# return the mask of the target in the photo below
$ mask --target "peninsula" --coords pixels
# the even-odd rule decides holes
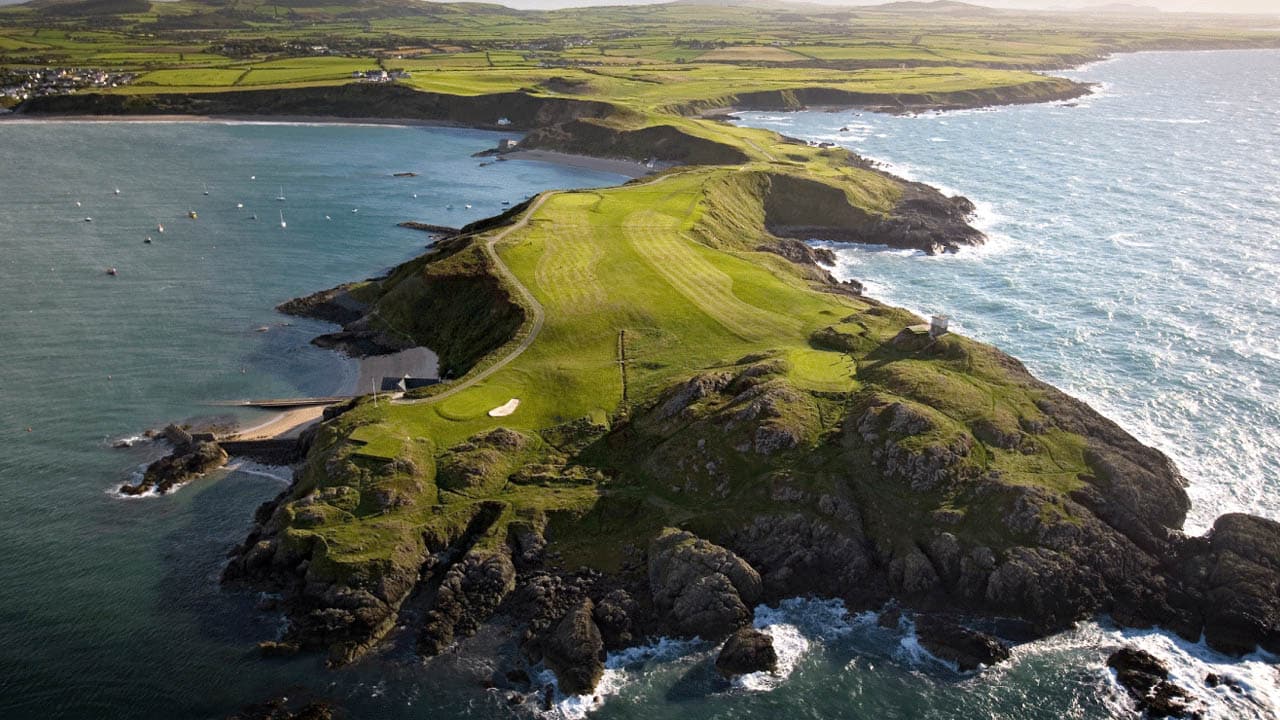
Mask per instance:
[[[1232,655],[1280,648],[1280,523],[1247,515],[1223,515],[1205,537],[1185,536],[1186,481],[1167,458],[994,348],[955,334],[918,328],[923,319],[876,301],[828,273],[829,256],[804,242],[816,238],[946,253],[983,242],[967,200],[892,176],[844,149],[723,123],[724,112],[830,106],[913,112],[1075,99],[1091,89],[1041,72],[1143,48],[1278,47],[1280,35],[1213,18],[1173,22],[1054,16],[986,11],[922,12],[914,2],[859,9],[765,3],[700,3],[529,13],[499,7],[380,1],[343,15],[326,6],[291,5],[287,20],[268,21],[262,6],[129,2],[111,27],[91,37],[73,29],[97,3],[45,3],[66,10],[64,27],[21,7],[0,11],[1,65],[67,52],[66,64],[93,64],[94,53],[127,44],[158,59],[127,86],[30,97],[15,106],[19,115],[267,115],[402,119],[521,131],[520,147],[649,163],[665,168],[612,189],[552,191],[451,234],[383,277],[344,285],[289,304],[291,311],[343,322],[342,336],[366,348],[400,349],[408,338],[437,352],[448,382],[411,391],[392,403],[355,398],[300,438],[305,455],[288,490],[256,511],[254,528],[225,567],[224,582],[281,592],[290,628],[262,648],[270,653],[323,652],[333,665],[355,662],[384,643],[407,641],[430,657],[496,623],[513,638],[498,662],[504,684],[544,663],[566,694],[591,694],[603,673],[603,653],[661,635],[731,638],[719,665],[727,674],[769,666],[761,639],[745,632],[756,604],[796,596],[838,597],[851,609],[904,608],[916,614],[925,647],[967,669],[1007,658],[1006,641],[1042,637],[1104,612],[1121,626],[1162,627]]]

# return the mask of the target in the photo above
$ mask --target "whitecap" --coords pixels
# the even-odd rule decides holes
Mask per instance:
[[[552,720],[581,720],[604,705],[606,700],[618,694],[633,681],[647,664],[675,659],[690,654],[706,644],[698,640],[684,640],[662,637],[652,642],[608,654],[605,661],[605,669],[600,682],[591,695],[563,695],[560,691],[554,672],[546,668],[537,674],[537,686],[542,687],[549,685],[553,688],[553,703],[551,709],[541,712],[538,716]],[[541,698],[541,692],[534,692],[528,698],[537,703]]]

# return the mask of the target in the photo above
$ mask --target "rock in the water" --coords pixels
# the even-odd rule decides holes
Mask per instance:
[[[762,583],[759,574],[746,562],[730,551],[686,532],[667,528],[652,542],[649,551],[649,581],[656,609],[667,618],[675,631],[682,634],[713,639],[724,637],[750,621],[751,610],[761,597]]]
[[[934,656],[955,663],[961,672],[973,671],[982,666],[990,666],[1010,658],[1010,652],[1007,645],[993,636],[967,628],[947,619],[931,616],[917,616],[916,621],[916,632],[919,643]]]
[[[1215,649],[1235,656],[1251,652],[1259,645],[1269,652],[1280,652],[1280,557],[1280,523],[1246,514],[1227,514],[1218,518],[1207,538],[1190,540],[1181,554],[1184,581],[1201,594],[1205,641]]]
[[[1185,690],[1168,681],[1168,668],[1151,654],[1136,648],[1124,647],[1111,655],[1107,661],[1107,666],[1115,670],[1118,683],[1125,689],[1138,705],[1138,709],[1152,718],[1177,717],[1186,715],[1188,695]]]
[[[333,709],[328,703],[321,701],[315,701],[303,703],[293,702],[286,698],[277,698],[264,703],[249,705],[236,714],[229,716],[228,720],[331,720],[334,716]]]
[[[755,672],[771,672],[776,670],[778,660],[771,636],[753,628],[740,628],[726,641],[715,661],[716,670],[724,677],[729,678]]]
[[[196,440],[190,433],[172,423],[163,430],[164,437],[174,446],[172,453],[155,461],[148,466],[141,481],[133,485],[125,484],[120,489],[121,494],[138,495],[154,490],[163,495],[175,486],[199,475],[222,466],[228,461],[228,454],[216,442],[206,439]]]
[[[573,608],[561,619],[545,645],[544,660],[555,674],[561,691],[569,695],[582,695],[592,693],[603,675],[605,654],[603,638],[593,618],[594,604],[588,599],[584,599]]]

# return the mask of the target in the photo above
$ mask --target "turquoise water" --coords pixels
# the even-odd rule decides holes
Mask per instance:
[[[198,482],[167,498],[123,502],[108,492],[145,459],[145,451],[110,451],[107,441],[170,418],[201,414],[198,398],[328,391],[347,365],[305,344],[316,326],[283,326],[270,308],[279,300],[378,270],[416,252],[425,238],[392,226],[407,217],[457,225],[445,205],[473,202],[476,218],[539,187],[617,181],[533,165],[480,167],[465,155],[493,143],[492,134],[416,129],[190,125],[0,126],[7,175],[0,178],[0,443],[0,544],[0,717],[217,717],[251,700],[297,691],[338,699],[358,718],[511,718],[503,697],[476,688],[436,661],[425,669],[411,658],[385,655],[334,673],[313,659],[262,661],[251,644],[275,631],[276,617],[253,609],[255,597],[221,590],[215,583],[225,549],[242,538],[253,505],[279,492],[283,481],[244,471]],[[838,273],[867,281],[875,294],[923,312],[950,312],[962,330],[1022,357],[1040,376],[1086,398],[1143,438],[1171,452],[1192,482],[1195,525],[1228,508],[1279,516],[1280,403],[1277,399],[1280,249],[1280,52],[1130,55],[1075,73],[1106,87],[1080,103],[908,118],[840,113],[750,114],[746,122],[816,139],[832,139],[980,202],[991,245],[939,259],[876,249],[841,249]],[[657,720],[684,718],[1099,718],[1125,716],[1127,706],[1102,666],[1119,642],[1133,642],[1164,658],[1209,718],[1271,718],[1280,713],[1280,684],[1270,657],[1233,661],[1157,632],[1122,632],[1093,623],[1048,641],[1021,646],[1010,663],[978,675],[958,675],[921,652],[909,631],[889,631],[826,602],[795,602],[756,613],[780,649],[786,676],[719,688],[708,673],[714,647],[668,641],[612,657],[599,700],[567,699],[554,716]],[[1206,671],[1236,676],[1248,690],[1242,695],[1202,688]],[[289,229],[280,232],[273,198],[284,183]],[[165,212],[166,239],[140,244]],[[233,208],[239,200],[263,219],[255,226]],[[407,181],[388,178],[396,170],[423,170],[423,177]],[[122,178],[103,174],[102,167],[128,167]]]
[[[545,188],[614,185],[625,178],[522,161],[481,166],[469,154],[496,145],[499,133],[415,127],[160,123],[4,123],[0,124],[0,559],[0,718],[220,717],[250,701],[265,699],[315,675],[317,693],[334,681],[344,688],[375,687],[367,671],[321,676],[315,660],[263,663],[250,652],[256,640],[273,636],[277,618],[252,610],[256,597],[222,591],[216,583],[225,552],[245,535],[254,507],[285,487],[279,470],[249,467],[195,482],[169,497],[123,500],[110,493],[157,452],[154,448],[110,449],[110,441],[174,420],[210,414],[203,400],[333,393],[354,380],[354,362],[307,344],[326,325],[279,316],[272,307],[288,298],[379,272],[421,252],[429,236],[395,226],[404,219],[456,225],[484,217]],[[417,178],[391,178],[401,170],[421,173]]]

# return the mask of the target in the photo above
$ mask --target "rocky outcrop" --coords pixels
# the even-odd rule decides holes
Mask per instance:
[[[778,660],[771,636],[753,628],[740,628],[730,636],[721,649],[715,661],[715,668],[720,675],[726,678],[757,672],[771,672],[776,670]]]
[[[473,552],[449,569],[437,592],[432,608],[427,615],[418,643],[420,651],[429,656],[440,653],[458,638],[474,634],[481,624],[489,619],[499,605],[515,586],[515,570],[509,557],[504,553],[481,554]]]
[[[277,306],[277,311],[290,315],[315,319],[342,325],[353,322],[361,318],[367,310],[367,304],[355,298],[350,291],[350,285],[343,285],[289,300]]]
[[[164,436],[173,446],[172,453],[153,462],[146,469],[139,483],[122,485],[118,492],[125,495],[139,495],[153,491],[164,495],[176,486],[225,464],[228,459],[227,453],[215,441],[204,439],[197,440],[185,430],[172,424],[164,430]]]
[[[586,118],[552,126],[544,126],[528,134],[521,144],[523,148],[549,150],[609,158],[619,158],[642,162],[651,159],[671,163],[702,165],[740,164],[749,160],[747,155],[735,146],[690,134],[671,124],[658,124],[636,129],[623,129],[606,122]]]
[[[1280,653],[1280,522],[1243,514],[1228,514],[1219,517],[1206,537],[1189,539],[1180,546],[1177,558],[1179,575],[1191,594],[1199,599],[1199,613],[1203,620],[1204,640],[1212,647],[1222,652],[1235,655],[1251,652],[1259,646],[1271,653]]]
[[[1186,691],[1168,680],[1169,672],[1166,666],[1146,651],[1126,646],[1109,656],[1106,665],[1115,672],[1117,681],[1137,704],[1138,710],[1150,718],[1182,717],[1187,714],[1189,697]]]
[[[1009,647],[996,637],[965,627],[950,619],[926,615],[920,615],[915,620],[917,638],[921,646],[936,657],[954,664],[960,672],[969,672],[1005,661],[1010,657]]]
[[[591,694],[603,675],[605,654],[603,638],[593,616],[595,605],[588,599],[584,599],[571,608],[558,623],[545,644],[544,659],[548,667],[555,672],[560,690],[567,695]]]
[[[816,179],[781,173],[770,173],[764,201],[766,227],[776,236],[801,240],[815,239],[868,244],[879,244],[937,254],[985,242],[985,235],[967,223],[975,211],[973,204],[964,197],[948,198],[932,187],[895,178],[893,182],[901,188],[901,196],[888,214],[877,214],[851,204],[843,189]]]
[[[760,576],[750,565],[732,552],[684,531],[666,529],[649,546],[649,583],[656,609],[679,635],[718,639],[749,623],[752,616],[751,608],[761,599],[762,585]]]

